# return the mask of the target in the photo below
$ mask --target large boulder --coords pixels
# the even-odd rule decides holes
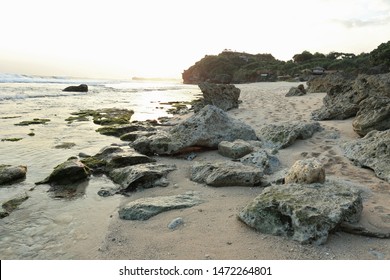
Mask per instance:
[[[195,206],[203,202],[199,197],[192,193],[186,193],[186,194],[170,196],[158,197],[147,198],[143,198],[130,202],[126,205],[122,207],[118,212],[121,219],[128,220],[147,220],[152,217],[160,213],[172,210],[177,209],[187,208]]]
[[[348,142],[343,145],[344,152],[346,157],[350,159],[353,163],[359,166],[372,169],[378,177],[389,182],[390,182],[390,129],[385,131],[371,131],[363,138]]]
[[[307,87],[307,92],[312,93],[324,92],[328,92],[331,88],[336,87],[343,87],[347,86],[348,88],[349,83],[352,82],[355,77],[355,76],[341,72],[336,73],[324,75],[315,75],[311,76],[307,83],[308,89]]]
[[[82,163],[79,159],[75,158],[70,158],[65,162],[55,167],[52,173],[48,177],[43,180],[36,183],[37,184],[50,184],[51,186],[60,185],[68,185],[85,180],[90,176],[90,172],[89,168]]]
[[[359,106],[360,108],[352,124],[355,132],[361,136],[364,136],[371,131],[375,130],[382,131],[390,129],[390,98],[388,97],[374,96],[376,97],[370,97],[360,102]]]
[[[261,185],[261,180],[263,176],[261,169],[252,166],[248,166],[238,162],[220,161],[215,162],[197,162],[192,166],[191,171],[191,180],[200,183],[204,183],[208,185],[216,187],[233,186],[250,186]]]
[[[70,92],[88,92],[88,86],[85,84],[81,84],[77,86],[69,86],[64,89],[63,90],[63,91]]]
[[[289,237],[302,243],[324,244],[327,240],[329,233],[335,230],[344,221],[352,223],[356,223],[359,219],[363,208],[360,192],[352,188],[341,183],[333,182],[328,182],[325,184],[297,184],[277,185],[266,188],[262,193],[240,211],[238,216],[243,222],[259,231],[263,233]]]
[[[288,122],[284,123],[263,125],[258,132],[258,136],[261,141],[267,146],[273,148],[279,149],[287,147],[291,145],[298,139],[304,140],[310,138],[316,132],[323,130],[322,126],[317,122]]]
[[[386,74],[376,75],[360,75],[353,81],[347,81],[343,84],[336,83],[327,90],[327,94],[324,98],[322,107],[312,112],[312,118],[315,120],[326,120],[337,119],[341,120],[356,116],[360,108],[360,105],[363,100],[370,97],[390,97],[390,73]]]
[[[27,170],[27,166],[18,166],[4,165],[0,165],[0,185],[11,184],[26,177]]]
[[[213,105],[225,111],[235,108],[238,108],[239,104],[240,90],[233,85],[229,84],[216,84],[205,82],[199,84],[199,88],[200,88],[203,94],[203,103],[206,105]]]
[[[314,158],[310,158],[296,161],[289,170],[285,178],[285,184],[292,183],[310,184],[313,183],[325,183],[325,171],[324,167],[318,159]]]
[[[184,150],[190,147],[203,147],[216,149],[221,141],[233,141],[237,139],[248,140],[257,140],[256,134],[252,128],[246,124],[240,121],[234,119],[229,116],[221,109],[211,105],[207,105],[203,109],[166,132],[162,131],[149,137],[141,137],[131,144],[135,149],[141,153],[150,154],[157,154],[166,155],[179,153]]]

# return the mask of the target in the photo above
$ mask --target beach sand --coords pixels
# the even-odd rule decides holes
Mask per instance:
[[[325,245],[304,245],[283,237],[268,235],[257,232],[237,219],[238,211],[264,190],[259,187],[226,187],[216,188],[189,181],[189,171],[193,162],[220,159],[225,159],[215,151],[200,152],[193,161],[170,157],[160,157],[157,161],[176,164],[179,168],[168,175],[170,183],[169,187],[148,189],[122,198],[117,210],[112,212],[109,219],[107,233],[100,245],[82,258],[105,259],[201,260],[205,259],[238,260],[256,259],[277,260],[294,260],[303,259],[316,260],[345,259],[353,260],[390,259],[390,240],[365,237],[339,232],[331,233]],[[297,160],[310,157],[317,157],[325,165],[327,178],[335,178],[348,181],[363,191],[364,207],[360,224],[375,230],[390,231],[390,184],[377,178],[371,170],[356,167],[343,155],[340,146],[343,142],[359,138],[352,129],[352,119],[340,121],[324,121],[319,123],[326,129],[307,140],[299,140],[290,147],[280,150],[278,156],[284,168],[288,168]],[[295,120],[310,121],[310,113],[321,106],[325,93],[316,93],[298,97],[284,97],[287,92],[285,83],[279,90],[275,85],[244,84],[236,86],[241,89],[241,103],[239,107],[228,112],[231,116],[244,122],[258,130],[261,125]],[[131,221],[119,219],[117,211],[121,205],[139,198],[182,194],[189,191],[196,192],[206,202],[191,208],[170,211],[157,215],[146,221]],[[166,227],[174,218],[182,217],[185,223],[173,231]]]

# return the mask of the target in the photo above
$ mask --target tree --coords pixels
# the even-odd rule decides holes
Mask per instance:
[[[294,62],[297,63],[302,63],[307,62],[313,59],[313,54],[312,54],[308,51],[304,51],[300,54],[295,54],[293,57]]]
[[[370,53],[371,61],[374,67],[375,66],[384,65],[389,68],[390,68],[390,41],[386,43],[383,43]]]

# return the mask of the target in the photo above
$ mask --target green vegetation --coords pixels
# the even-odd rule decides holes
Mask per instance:
[[[2,142],[6,141],[11,142],[16,142],[21,140],[24,138],[5,138],[1,139]]]
[[[275,59],[271,54],[258,54],[254,55],[241,52],[234,52],[230,50],[225,50],[218,55],[207,55],[183,72],[182,76],[184,83],[194,84],[206,81],[218,83],[240,83],[283,80],[297,78],[304,80],[308,78],[313,72],[313,68],[321,68],[325,71],[341,71],[356,74],[364,73],[369,74],[376,74],[389,72],[390,66],[390,41],[379,45],[376,49],[369,53],[363,53],[356,55],[352,53],[336,52],[331,52],[328,54],[324,54],[317,52],[313,54],[306,50],[301,53],[294,55],[292,59],[287,62]]]
[[[127,124],[128,124],[134,112],[133,110],[122,109],[114,108],[106,108],[108,109],[90,110],[82,110],[78,112],[71,113],[72,116],[66,119],[67,123],[71,123],[75,121],[88,121],[91,116],[95,124],[102,125]]]
[[[51,120],[49,119],[44,119],[34,118],[33,120],[27,121],[23,121],[14,125],[18,126],[26,126],[36,124],[45,124]]]

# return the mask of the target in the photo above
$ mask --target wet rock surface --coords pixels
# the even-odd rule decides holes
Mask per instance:
[[[0,164],[0,186],[2,185],[6,185],[14,183],[20,180],[23,180],[26,176],[27,170],[27,166],[19,165],[21,166],[15,166]]]

